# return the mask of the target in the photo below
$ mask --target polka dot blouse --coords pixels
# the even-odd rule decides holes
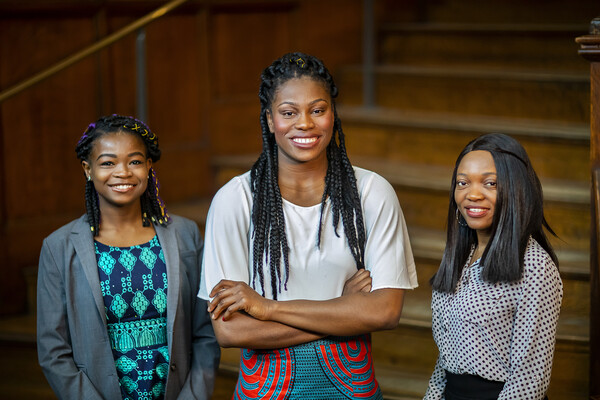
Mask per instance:
[[[521,280],[516,282],[491,284],[482,280],[482,268],[477,260],[469,267],[470,257],[463,270],[461,278],[454,293],[432,292],[432,326],[434,339],[439,349],[439,356],[425,396],[426,400],[443,399],[446,380],[446,370],[452,373],[477,375],[489,380],[506,382],[498,400],[534,400],[543,399],[549,385],[555,342],[557,322],[562,298],[562,283],[558,270],[549,255],[534,239],[530,238],[524,255],[524,274]]]

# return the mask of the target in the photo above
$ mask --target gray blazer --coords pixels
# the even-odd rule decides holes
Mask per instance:
[[[56,230],[44,240],[40,256],[37,293],[37,333],[38,359],[45,375],[56,395],[61,399],[121,399],[120,388],[107,330],[107,323],[92,235],[84,216]],[[206,302],[197,297],[203,244],[196,223],[182,217],[172,216],[172,222],[168,227],[154,226],[166,260],[168,285],[167,297],[167,331],[170,367],[166,385],[165,399],[209,399],[212,393],[220,356],[220,351],[207,310]]]

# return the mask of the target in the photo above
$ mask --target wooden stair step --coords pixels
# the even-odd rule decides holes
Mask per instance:
[[[537,71],[518,71],[492,70],[488,68],[405,66],[381,65],[375,67],[375,101],[379,106],[410,110],[421,110],[529,118],[550,118],[568,121],[583,122],[589,121],[589,102],[590,92],[589,73],[553,73]],[[343,68],[337,78],[342,95],[340,99],[344,104],[355,105],[362,103],[362,66]]]
[[[446,236],[445,231],[433,230],[416,227],[408,227],[413,254],[416,259],[433,261],[440,263],[445,246]],[[585,251],[577,251],[566,249],[556,250],[557,257],[559,257],[561,276],[565,279],[588,281],[590,276],[589,263],[590,263],[589,252]]]
[[[367,157],[352,157],[353,164],[376,172],[384,177],[393,185],[413,187],[430,190],[448,192],[450,181],[448,177],[452,171],[444,167],[428,165],[418,165]],[[590,204],[589,193],[589,185],[576,182],[553,180],[549,180],[544,187],[545,200],[559,202],[565,202],[588,205]],[[258,154],[245,154],[213,157],[212,162],[213,167],[227,170],[238,175],[249,170],[258,157]]]
[[[547,24],[551,23],[570,24],[586,24],[599,12],[596,0],[570,0],[568,5],[563,1],[557,0],[521,2],[510,2],[499,0],[491,0],[487,1],[484,8],[478,0],[455,0],[453,1],[443,1],[427,2],[422,5],[421,18],[427,21],[438,22],[489,23],[513,23],[530,24],[534,23]],[[386,5],[390,6],[396,2],[392,0],[387,0]],[[401,2],[397,7],[404,6]]]
[[[399,110],[380,106],[372,108],[342,104],[337,106],[338,113],[344,123],[353,122],[358,122],[381,126],[428,128],[434,128],[442,130],[454,130],[469,133],[478,133],[496,131],[519,137],[537,138],[546,140],[559,139],[576,142],[581,141],[589,144],[590,138],[590,131],[589,122],[571,122],[555,120],[524,118],[511,118],[499,116],[492,116],[469,114]]]
[[[353,157],[353,164],[371,170],[375,171],[384,177],[394,186],[408,186],[421,188],[431,190],[441,191],[447,193],[451,182],[448,176],[453,171],[443,167],[424,165],[419,165],[388,161],[374,158],[360,157]],[[544,193],[544,199],[548,201],[573,203],[586,205],[590,204],[589,192],[590,188],[588,184],[578,182],[554,180],[542,181]]]
[[[580,57],[574,57],[573,38],[586,34],[588,30],[588,24],[474,23],[454,23],[426,22],[424,23],[392,23],[384,24],[378,28],[379,40],[378,50],[380,63],[385,64],[463,66],[475,65],[490,68],[522,67],[537,68],[545,71],[553,69],[587,72],[589,65]]]
[[[367,157],[352,157],[354,165],[361,166],[378,173],[388,180],[395,188],[407,222],[408,227],[421,227],[431,229],[443,230],[446,222],[451,169],[437,166],[410,164]],[[586,183],[567,181],[542,181],[544,188],[547,219],[561,240],[550,239],[557,250],[589,251],[589,190]],[[258,155],[243,155],[241,156],[213,157],[212,164],[217,170],[218,182],[221,186],[231,178],[248,170]]]
[[[398,110],[380,107],[371,108],[348,106],[338,106],[338,111],[343,122],[347,148],[352,161],[357,156],[369,156],[409,163],[439,165],[452,170],[456,158],[464,146],[471,140],[484,133],[493,132],[501,132],[515,137],[526,149],[538,175],[546,179],[551,178],[589,182],[589,146],[590,130],[589,123],[576,123],[552,120],[541,120],[447,113]]]

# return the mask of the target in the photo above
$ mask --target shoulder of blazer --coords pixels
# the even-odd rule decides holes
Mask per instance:
[[[173,231],[176,236],[181,240],[186,240],[189,238],[193,238],[196,234],[201,239],[198,226],[196,222],[190,219],[176,215],[171,215],[171,221],[167,227],[160,227],[166,229]]]

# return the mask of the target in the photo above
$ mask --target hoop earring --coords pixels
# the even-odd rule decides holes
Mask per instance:
[[[459,225],[463,227],[468,227],[468,225],[464,219],[464,217],[459,212],[458,207],[456,210],[456,219]]]

